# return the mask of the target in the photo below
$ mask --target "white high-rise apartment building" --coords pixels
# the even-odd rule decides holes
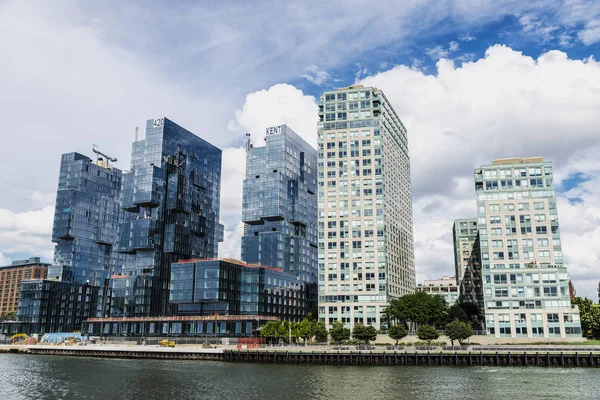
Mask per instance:
[[[379,327],[385,321],[383,312],[391,299],[415,292],[414,248],[412,220],[411,181],[407,136],[407,131],[382,91],[375,88],[358,85],[322,93],[319,103],[318,144],[319,276],[319,318],[330,327],[336,319],[349,327],[361,323]]]
[[[474,170],[477,199],[485,320],[487,333],[495,337],[526,338],[571,338],[582,337],[578,308],[571,305],[567,269],[563,263],[562,249],[553,178],[552,164],[540,157],[530,158],[510,158],[494,160],[491,164]]]

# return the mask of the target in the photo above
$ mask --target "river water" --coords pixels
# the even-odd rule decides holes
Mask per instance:
[[[169,360],[135,360],[53,356],[0,354],[0,399],[216,399],[306,400],[311,399],[383,399],[547,399],[600,399],[600,369],[588,368],[496,367],[460,367],[326,366],[257,364]]]

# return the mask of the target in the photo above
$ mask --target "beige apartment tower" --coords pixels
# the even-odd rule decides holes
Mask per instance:
[[[581,338],[581,329],[578,308],[571,305],[568,273],[563,261],[562,247],[554,184],[552,163],[540,157],[528,158],[509,158],[494,160],[491,164],[475,169],[474,176],[477,197],[479,238],[482,269],[485,325],[489,335],[498,338],[523,338],[544,340],[559,339],[565,340]]]
[[[391,299],[415,292],[414,248],[412,220],[411,181],[407,137],[407,131],[382,91],[376,88],[358,85],[322,93],[319,102],[318,142],[318,175],[319,247],[318,278],[319,282],[319,318],[329,326],[335,321],[341,321],[348,327],[361,323],[379,328],[386,325],[384,311]]]

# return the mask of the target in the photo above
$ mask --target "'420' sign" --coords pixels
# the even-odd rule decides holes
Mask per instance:
[[[164,117],[160,118],[153,119],[153,128],[162,127],[164,126]]]

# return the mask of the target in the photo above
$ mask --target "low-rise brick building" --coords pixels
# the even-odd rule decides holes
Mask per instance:
[[[32,257],[26,260],[20,260],[12,262],[11,265],[0,267],[0,316],[10,313],[16,313],[19,305],[21,281],[25,280],[40,279],[45,279],[47,276],[48,267],[51,264],[42,262],[39,257]]]

